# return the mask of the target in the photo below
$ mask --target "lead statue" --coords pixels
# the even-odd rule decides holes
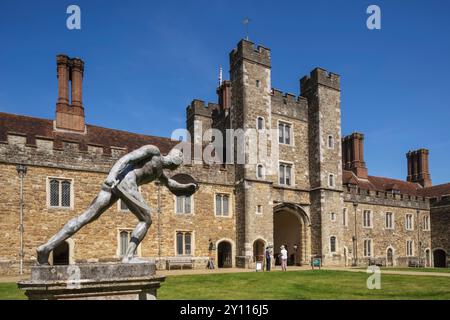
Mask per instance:
[[[45,244],[37,248],[37,258],[38,264],[48,264],[49,253],[67,239],[72,236],[87,224],[96,220],[109,208],[120,199],[124,202],[130,211],[140,220],[132,233],[130,242],[122,262],[127,263],[140,262],[134,256],[136,249],[145,236],[152,223],[151,212],[139,190],[138,186],[157,180],[164,184],[173,194],[190,196],[198,190],[198,185],[194,183],[182,184],[170,178],[165,174],[164,169],[174,170],[182,164],[183,156],[181,151],[174,148],[165,156],[161,155],[160,151],[156,146],[146,145],[125,155],[117,161],[110,171],[97,196],[91,203],[84,213],[77,217],[72,219],[55,235]]]

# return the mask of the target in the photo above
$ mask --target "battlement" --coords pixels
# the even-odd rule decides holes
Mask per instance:
[[[344,200],[350,202],[365,203],[388,206],[407,207],[411,208],[415,208],[425,210],[429,210],[430,204],[429,198],[421,196],[411,195],[386,191],[379,191],[364,189],[357,187],[350,186],[346,186],[344,189]]]
[[[309,75],[304,77],[300,80],[301,94],[302,96],[315,88],[319,85],[321,85],[340,91],[340,75],[333,73],[321,68],[315,68]]]
[[[264,47],[259,45],[260,46],[255,47],[254,43],[247,40],[242,40],[238,43],[237,47],[232,50],[229,55],[230,59],[230,66],[231,68],[243,59],[257,63],[269,68],[271,67],[271,60],[270,49]]]
[[[285,93],[279,90],[272,88],[272,94],[271,98],[272,108],[272,113],[302,120],[307,121],[308,116],[307,113],[307,107],[308,103],[306,98],[288,93]]]
[[[307,99],[306,98],[301,96],[297,96],[293,94],[285,92],[283,92],[277,89],[273,88],[272,89],[272,96],[273,98],[278,100],[282,100],[284,104],[298,103],[302,101],[307,101]]]
[[[188,107],[187,105],[186,111],[187,119],[197,115],[205,117],[212,117],[213,110],[217,109],[218,105],[214,103],[209,103],[206,105],[204,101],[198,99],[194,99]]]

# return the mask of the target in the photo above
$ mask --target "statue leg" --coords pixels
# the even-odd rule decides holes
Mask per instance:
[[[146,235],[152,223],[151,214],[151,210],[145,202],[142,196],[137,189],[131,191],[134,197],[134,201],[139,202],[139,206],[125,198],[120,199],[125,202],[130,211],[137,217],[139,221],[131,235],[131,239],[126,252],[122,260],[123,263],[131,263],[137,261],[137,259],[134,259],[134,255],[137,248]]]
[[[84,226],[94,221],[113,204],[117,201],[117,197],[111,193],[111,191],[104,188],[99,193],[95,199],[91,203],[85,212],[79,216],[72,219],[55,235],[45,244],[41,246],[37,249],[37,256],[38,264],[48,264],[48,260],[50,252],[67,239],[76,233]]]

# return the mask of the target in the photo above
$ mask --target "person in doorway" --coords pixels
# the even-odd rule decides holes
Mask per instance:
[[[281,249],[281,254],[280,252],[281,258],[281,263],[282,271],[287,271],[287,263],[288,255],[287,250],[286,250],[284,245],[282,245],[280,249]]]
[[[270,247],[266,247],[265,253],[266,265],[266,271],[270,271],[271,267],[271,256]]]

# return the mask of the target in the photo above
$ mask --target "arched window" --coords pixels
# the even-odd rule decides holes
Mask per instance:
[[[264,128],[264,118],[262,117],[258,117],[257,120],[257,129],[259,130],[263,130]]]
[[[335,236],[331,236],[330,239],[330,252],[335,253],[336,251],[336,238]]]
[[[257,164],[257,178],[259,179],[263,179],[264,177],[264,169],[263,165],[259,164],[258,166]]]

